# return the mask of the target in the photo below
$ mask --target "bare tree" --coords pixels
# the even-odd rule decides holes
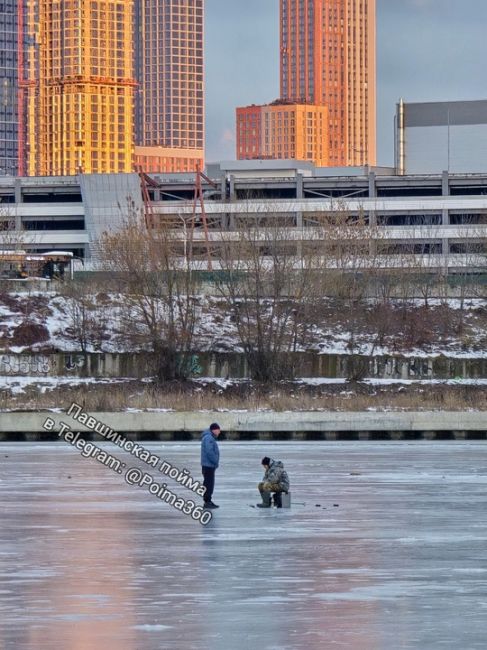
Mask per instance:
[[[258,381],[272,381],[293,378],[295,371],[294,352],[302,349],[308,339],[311,325],[309,315],[317,294],[317,268],[312,264],[317,254],[298,255],[299,248],[292,216],[269,213],[236,217],[234,230],[223,235],[220,247],[222,271],[218,280],[218,290],[225,299],[235,324],[240,344],[246,357],[252,377]]]
[[[61,294],[65,300],[67,323],[66,334],[77,343],[81,352],[85,353],[90,350],[101,351],[103,346],[103,342],[109,338],[107,323],[107,315],[102,302],[97,299],[97,292],[98,288],[93,282],[76,280],[62,285]]]
[[[8,207],[2,207],[0,210],[0,250],[5,251],[12,251],[22,249],[25,237],[25,231],[21,230],[16,227],[16,219]]]
[[[3,264],[0,270],[0,276],[7,277],[22,277],[22,273],[25,260],[22,257],[27,249],[35,244],[35,239],[31,232],[29,232],[24,229],[8,207],[0,207],[0,252],[3,258],[8,257],[10,261]],[[12,270],[13,276],[10,272],[10,266],[16,266]],[[9,286],[5,283],[4,289],[8,290]]]
[[[322,277],[330,276],[330,269],[334,270],[332,275],[325,284],[330,295],[334,297],[337,313],[341,315],[348,338],[347,347],[350,354],[347,371],[348,379],[361,379],[367,372],[368,368],[364,355],[364,330],[367,322],[368,300],[376,280],[379,262],[378,251],[378,243],[381,233],[375,224],[370,223],[368,214],[361,209],[352,214],[344,204],[338,203],[332,213],[320,215],[320,236],[324,243],[324,254],[320,268]],[[374,336],[371,344],[367,345],[366,354],[371,354],[378,340],[379,336]]]
[[[451,284],[455,290],[455,294],[459,300],[457,332],[461,337],[464,331],[466,303],[469,299],[485,297],[485,286],[483,280],[487,271],[487,241],[485,237],[485,229],[479,223],[474,221],[471,216],[463,220],[463,224],[468,224],[469,238],[452,244],[450,252],[453,258],[454,273],[451,278]]]
[[[31,230],[25,228],[20,218],[16,216],[8,206],[0,206],[0,250],[5,251],[28,250],[35,246],[36,242],[35,233]]]
[[[122,229],[114,233],[105,233],[99,242],[103,268],[115,278],[117,288],[122,294],[125,307],[123,325],[126,336],[134,347],[149,348],[153,354],[156,371],[159,380],[185,379],[190,375],[196,319],[198,315],[195,275],[191,268],[189,256],[182,258],[180,253],[181,239],[177,229],[162,225],[146,224],[145,218],[131,205]]]

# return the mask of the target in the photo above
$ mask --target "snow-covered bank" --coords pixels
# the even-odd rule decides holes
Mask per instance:
[[[415,298],[408,302],[408,313],[417,317],[406,324],[393,303],[382,317],[376,305],[370,304],[364,308],[363,319],[355,324],[353,333],[348,326],[346,313],[341,314],[330,301],[323,300],[320,317],[310,326],[305,342],[296,351],[320,354],[344,354],[422,356],[442,355],[459,358],[487,358],[487,313],[486,300],[473,298],[463,302],[457,299],[442,301],[429,298],[428,307]],[[79,316],[72,298],[50,292],[33,292],[28,294],[14,293],[0,294],[0,350],[16,353],[46,351],[78,352],[80,348]],[[123,294],[98,293],[90,296],[86,311],[90,321],[89,334],[84,342],[87,351],[100,352],[136,352],[148,349],[142,334],[138,341],[127,336],[126,325],[130,319]],[[194,339],[196,349],[202,352],[242,352],[234,319],[221,298],[201,294],[197,298],[197,318]]]

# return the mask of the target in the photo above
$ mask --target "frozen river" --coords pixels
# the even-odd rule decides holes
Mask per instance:
[[[487,643],[487,443],[367,443],[220,443],[223,464],[218,471],[214,499],[221,507],[205,527],[140,488],[127,485],[123,477],[92,459],[85,459],[67,443],[0,444],[0,650],[359,650],[485,650]],[[291,477],[293,509],[261,511],[248,506],[257,502],[256,484],[262,477],[260,460],[265,454],[283,461]],[[199,446],[195,443],[144,444],[151,452],[199,478]],[[131,466],[143,466],[113,445],[102,446]],[[192,493],[180,485],[176,491],[188,499]],[[177,485],[167,477],[168,487]]]

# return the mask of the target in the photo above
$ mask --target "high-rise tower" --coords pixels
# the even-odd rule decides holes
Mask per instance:
[[[148,172],[194,171],[198,163],[202,167],[204,163],[204,82],[203,59],[204,24],[204,0],[136,0],[135,61],[136,78],[139,84],[136,99],[136,161]]]
[[[133,167],[133,111],[135,83],[133,73],[133,0],[27,0],[23,14],[23,24],[27,44],[23,53],[23,77],[20,83],[22,96],[20,104],[25,112],[26,129],[22,139],[21,171],[29,175],[71,175],[80,172],[90,173],[131,172]]]
[[[293,151],[293,144],[303,143],[303,147],[294,147],[296,156],[298,148],[305,152],[305,158],[321,166],[324,154],[328,157],[326,165],[337,166],[376,165],[376,57],[375,0],[280,0],[280,100],[270,105],[309,106],[308,122],[300,134],[291,127],[285,143],[283,128],[276,123],[276,131],[271,123],[261,133],[262,139],[281,144],[280,150]],[[258,147],[255,141],[255,129],[245,115],[248,108],[237,108],[237,158],[259,157],[270,150],[267,146]],[[319,108],[327,110],[328,120],[326,130],[313,124],[313,116],[319,113]],[[280,158],[279,149],[272,147],[272,158]],[[323,136],[328,140],[324,148],[319,141]]]
[[[375,0],[280,0],[280,37],[281,55],[280,74],[281,98],[295,102],[305,102],[328,105],[329,113],[329,147],[330,165],[359,165],[376,163],[376,59]]]
[[[0,28],[0,175],[17,175],[17,165],[18,117],[17,106],[18,62],[17,54],[18,22],[17,4],[19,0],[3,0],[0,4],[1,9]]]

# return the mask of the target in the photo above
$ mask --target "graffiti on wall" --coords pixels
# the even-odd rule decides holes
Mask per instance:
[[[4,354],[0,356],[0,374],[5,375],[45,375],[49,373],[51,369],[51,361],[48,355],[26,355]]]
[[[84,355],[80,354],[64,354],[64,363],[66,370],[70,371],[74,371],[80,368],[83,368],[85,364],[85,359]]]

